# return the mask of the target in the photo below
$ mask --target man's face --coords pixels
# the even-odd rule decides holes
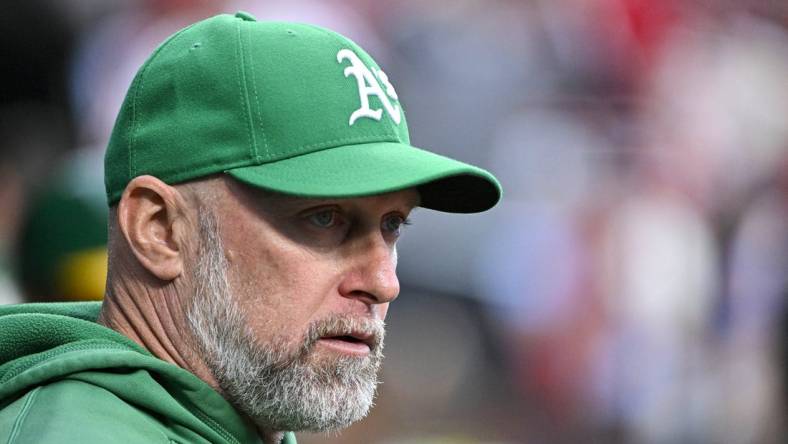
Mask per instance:
[[[400,292],[396,274],[396,244],[401,226],[419,199],[414,189],[364,198],[321,200],[298,198],[260,192],[228,179],[216,181],[219,188],[213,212],[201,212],[201,249],[194,272],[195,296],[189,311],[191,325],[204,359],[228,398],[261,427],[276,430],[331,430],[341,428],[364,416],[372,404],[382,352],[383,323],[389,304]]]

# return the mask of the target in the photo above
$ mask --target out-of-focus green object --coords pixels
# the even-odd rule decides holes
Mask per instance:
[[[100,152],[83,150],[73,153],[47,183],[33,195],[23,222],[17,248],[17,273],[24,296],[29,301],[98,300],[103,298],[107,268],[107,209],[104,202]]]

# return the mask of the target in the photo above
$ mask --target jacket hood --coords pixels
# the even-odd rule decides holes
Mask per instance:
[[[0,307],[0,409],[32,388],[61,379],[78,379],[108,390],[131,405],[156,413],[175,426],[193,430],[213,442],[231,442],[254,443],[260,442],[255,429],[238,414],[226,400],[202,380],[186,370],[157,358],[130,339],[96,322],[101,306],[99,302],[26,304]],[[142,377],[149,379],[149,384],[130,384]]]

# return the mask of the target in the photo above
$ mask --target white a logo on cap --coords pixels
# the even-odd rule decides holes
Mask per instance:
[[[374,73],[368,69],[354,52],[348,49],[342,49],[337,54],[337,60],[340,64],[347,59],[352,64],[344,69],[345,78],[352,75],[356,78],[361,106],[350,115],[349,124],[353,125],[356,120],[361,117],[368,117],[379,121],[382,116],[383,109],[371,109],[369,103],[369,95],[377,96],[391,118],[399,125],[401,118],[401,111],[399,107],[392,104],[389,98],[397,100],[397,95],[386,74],[381,70],[373,68]],[[381,87],[381,83],[385,90],[385,94]]]

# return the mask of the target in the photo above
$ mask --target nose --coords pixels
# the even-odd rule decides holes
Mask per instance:
[[[400,287],[396,272],[397,258],[396,247],[385,242],[381,237],[376,239],[368,239],[364,242],[359,244],[353,254],[350,268],[344,275],[339,287],[339,292],[343,297],[359,299],[369,305],[390,303],[399,295]]]

